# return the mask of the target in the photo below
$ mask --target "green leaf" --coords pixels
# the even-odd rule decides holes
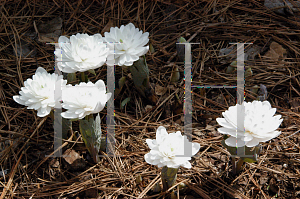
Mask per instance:
[[[89,121],[83,119],[79,121],[79,124],[80,132],[87,148],[93,159],[96,164],[99,160],[98,153],[101,146],[101,138],[102,134],[101,127],[101,122],[99,114],[99,112],[95,120],[93,118],[89,119]]]
[[[250,89],[250,91],[256,94],[258,91],[259,86],[258,85],[254,85],[252,89]]]
[[[187,42],[185,38],[184,37],[180,37],[178,40],[178,43],[183,43]]]
[[[134,62],[130,69],[132,76],[133,81],[138,91],[145,97],[145,90],[148,89],[149,85],[149,70],[146,61],[145,56],[141,57],[140,58],[140,59]]]
[[[235,68],[230,65],[229,65],[226,70],[226,73],[229,74],[234,72],[235,70]]]
[[[179,81],[180,77],[180,73],[177,65],[175,65],[175,67],[173,69],[171,76],[171,82],[175,83]]]
[[[153,52],[154,54],[155,50],[152,44],[150,42],[149,46],[149,50],[152,54]]]
[[[129,97],[125,99],[121,102],[121,109],[123,109],[126,104],[130,101],[130,97]]]
[[[95,70],[94,69],[91,69],[87,71],[94,75],[96,76]]]
[[[119,80],[119,89],[121,90],[125,83],[126,79],[125,75],[124,77],[123,75]]]
[[[226,72],[228,74],[233,73],[236,69],[237,65],[237,61],[234,61],[227,67]]]
[[[263,101],[267,99],[267,87],[262,84],[260,84],[260,88],[259,93],[258,100]]]
[[[253,73],[251,69],[252,68],[248,68],[245,72],[245,77],[248,77],[253,75]]]
[[[130,68],[130,72],[131,70],[133,80],[135,85],[139,87],[141,87],[145,79],[149,78],[149,70],[146,62],[144,58],[142,57],[140,57],[140,59],[134,62],[132,66]]]
[[[244,162],[252,163],[257,162],[257,158],[256,160],[253,156],[253,158],[240,158],[243,159]]]
[[[237,67],[237,61],[234,61],[229,65]]]

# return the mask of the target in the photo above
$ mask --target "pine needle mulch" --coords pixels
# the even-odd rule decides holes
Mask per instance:
[[[221,113],[236,103],[236,89],[202,88],[193,88],[193,141],[201,144],[200,152],[192,160],[192,169],[179,169],[177,184],[184,183],[188,186],[183,189],[175,188],[178,198],[300,198],[299,110],[300,102],[299,36],[300,18],[296,6],[291,13],[289,6],[283,7],[285,13],[278,14],[264,6],[264,1],[244,1],[240,0],[226,1],[209,0],[193,1],[144,1],[140,0],[126,1],[67,1],[1,1],[0,52],[0,103],[0,154],[0,176],[1,198],[167,198],[169,193],[155,193],[153,189],[156,183],[160,181],[160,168],[146,164],[143,155],[150,151],[144,139],[154,139],[157,126],[164,125],[171,132],[178,130],[183,131],[184,75],[184,66],[176,54],[176,40],[182,36],[192,43],[201,43],[192,45],[193,61],[192,73],[194,85],[236,85],[236,71],[227,71],[229,65],[236,59],[233,42],[254,43],[245,45],[249,58],[245,63],[245,68],[252,71],[245,79],[245,101],[251,101],[258,98],[257,88],[262,84],[266,87],[268,92],[267,99],[284,119],[279,129],[282,133],[279,137],[263,144],[258,162],[245,164],[241,173],[235,176],[231,174],[232,167],[229,154],[221,145],[222,135],[217,132],[218,126],[214,118],[221,117]],[[115,72],[117,93],[115,95],[116,157],[105,157],[103,152],[99,164],[94,164],[77,132],[78,124],[74,121],[73,132],[64,141],[63,150],[72,149],[81,156],[81,163],[76,167],[68,165],[64,158],[49,157],[54,151],[53,123],[50,117],[40,118],[36,116],[36,111],[29,110],[13,101],[12,96],[17,95],[26,78],[31,78],[38,66],[45,68],[48,72],[54,72],[54,46],[46,43],[56,39],[61,34],[70,36],[78,32],[91,34],[107,32],[111,26],[128,25],[129,21],[150,34],[150,43],[155,50],[146,54],[147,61],[150,71],[150,81],[157,100],[157,104],[145,99],[134,87],[130,72],[125,68],[117,67]],[[89,79],[94,82],[98,79],[106,80],[106,65],[96,70],[96,76],[90,74]],[[174,84],[170,83],[171,71],[178,66],[180,73],[180,80]],[[118,81],[121,76],[126,76],[125,86],[119,91]],[[106,110],[101,112],[103,132],[106,133],[105,122]],[[220,56],[220,49],[234,49],[230,52]],[[124,105],[122,101],[129,97],[130,101]],[[54,25],[48,22],[56,18]]]

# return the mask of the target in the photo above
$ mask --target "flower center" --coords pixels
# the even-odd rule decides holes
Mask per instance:
[[[166,144],[163,146],[161,146],[160,150],[163,156],[168,158],[171,159],[175,157],[175,147],[171,144]]]
[[[86,44],[84,43],[82,43],[78,45],[77,53],[82,61],[84,61],[88,59],[90,55],[91,51],[90,47]]]

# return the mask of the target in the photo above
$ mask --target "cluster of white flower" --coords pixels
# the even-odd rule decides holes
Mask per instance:
[[[54,53],[56,58],[58,69],[63,72],[68,73],[83,72],[100,67],[105,63],[109,66],[117,65],[121,66],[123,65],[130,66],[149,50],[149,46],[145,46],[148,42],[149,32],[144,33],[137,28],[131,23],[124,26],[111,28],[109,33],[105,32],[105,38],[98,34],[92,35],[76,33],[69,38],[62,36],[58,39],[59,44]],[[47,116],[55,105],[54,92],[56,81],[61,80],[62,92],[62,107],[68,111],[62,113],[62,117],[72,119],[76,118],[81,119],[87,115],[100,112],[104,107],[111,96],[111,93],[106,93],[106,87],[103,81],[99,80],[94,84],[91,82],[85,83],[81,82],[78,86],[66,85],[67,81],[62,79],[62,76],[47,73],[45,69],[39,67],[31,79],[26,80],[19,94],[12,98],[18,103],[27,106],[28,109],[34,109],[38,111],[37,116],[42,117]]]
[[[61,98],[56,99],[54,93],[55,89],[55,85],[57,81],[61,81],[62,95],[62,107],[68,110],[62,113],[62,117],[72,119],[76,118],[81,119],[87,115],[100,112],[104,107],[106,103],[109,99],[111,97],[111,93],[106,93],[106,87],[103,81],[99,80],[94,84],[91,82],[86,83],[82,82],[78,85],[73,86],[71,85],[66,85],[67,80],[62,80],[62,76],[55,74],[50,74],[43,68],[39,67],[36,71],[32,78],[27,79],[24,83],[24,87],[21,88],[20,95],[13,96],[13,99],[18,103],[23,105],[28,106],[27,109],[33,109],[38,111],[36,116],[43,117],[48,115],[53,107],[55,106],[55,102]]]
[[[149,49],[149,46],[145,46],[149,40],[149,32],[144,33],[137,28],[131,23],[130,23],[125,26],[123,24],[120,28],[116,27],[111,27],[109,32],[104,33],[105,37],[103,37],[99,34],[97,34],[90,36],[86,34],[80,34],[72,35],[69,40],[66,36],[61,36],[58,41],[60,46],[55,51],[57,61],[59,70],[66,73],[73,73],[77,71],[81,72],[100,67],[105,63],[110,66],[116,65],[123,66],[131,66],[133,62],[138,60],[140,56],[146,54]]]
[[[97,68],[106,63],[109,66],[117,65],[122,66],[130,66],[149,50],[149,46],[145,46],[148,42],[149,32],[144,33],[135,27],[133,24],[129,23],[128,25],[119,27],[112,27],[109,32],[104,33],[105,37],[98,34],[90,36],[86,34],[76,34],[68,38],[62,35],[59,39],[59,46],[55,51],[57,61],[59,70],[66,73],[82,72]],[[111,93],[106,93],[106,86],[102,80],[98,80],[95,84],[91,82],[86,83],[82,82],[76,86],[66,85],[67,81],[57,74],[50,74],[44,69],[39,67],[36,72],[31,78],[26,80],[18,95],[12,97],[18,103],[27,106],[27,109],[36,109],[38,117],[44,117],[48,115],[58,100],[62,100],[62,107],[67,110],[60,115],[65,118],[72,119],[76,118],[81,119],[90,114],[97,113],[103,109],[106,103],[111,98]],[[245,102],[241,105],[232,106],[226,111],[222,113],[224,117],[215,119],[222,128],[217,129],[220,133],[230,135],[224,142],[229,146],[239,147],[243,146],[252,147],[269,140],[278,136],[281,132],[276,130],[282,122],[281,115],[273,116],[277,109],[272,107],[268,101],[255,101],[251,102]],[[161,126],[157,129],[156,135],[156,139],[147,139],[146,142],[151,150],[144,157],[147,163],[161,167],[165,166],[169,168],[178,168],[182,166],[186,168],[191,168],[190,159],[200,150],[200,144],[189,142],[186,136],[182,136],[180,131],[168,134],[165,128]],[[54,93],[56,83],[61,85],[62,91],[62,95],[61,99],[56,99]],[[245,113],[243,124],[238,124],[239,110],[243,110],[240,106],[244,106]],[[185,145],[191,149],[191,154],[187,156],[183,154]]]
[[[265,142],[274,138],[281,134],[281,132],[276,130],[280,125],[283,119],[280,119],[281,115],[272,116],[276,113],[276,108],[272,108],[270,103],[267,101],[255,101],[251,102],[244,102],[243,105],[238,105],[232,106],[226,111],[222,113],[224,117],[215,119],[222,128],[218,128],[218,131],[223,134],[230,135],[230,137],[225,140],[226,145],[233,147],[243,147],[241,146],[252,147],[256,146],[261,142]],[[171,133],[169,135],[164,127],[160,126],[157,130],[156,135],[156,140],[147,139],[146,142],[151,150],[144,157],[146,162],[153,165],[157,165],[159,167],[167,166],[169,168],[177,168],[181,166],[188,168],[191,168],[191,164],[187,161],[192,158],[189,156],[182,156],[184,151],[184,144],[187,144],[190,149],[192,149],[192,155],[196,154],[200,148],[200,144],[188,142],[186,137],[181,135],[181,132]],[[243,113],[238,111],[242,110],[240,106],[244,106],[244,116],[243,125],[238,125],[238,123],[243,121],[238,120],[239,114]]]

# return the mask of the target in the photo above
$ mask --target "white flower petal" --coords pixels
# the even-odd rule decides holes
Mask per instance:
[[[246,145],[248,147],[253,147],[259,144],[259,139],[254,138],[250,141],[246,142],[245,146]]]
[[[168,134],[165,128],[166,127],[161,126],[159,127],[158,128],[156,132],[156,140],[159,145],[163,140],[163,137],[167,136]]]
[[[192,155],[195,155],[200,149],[200,144],[198,143],[192,143]]]
[[[240,139],[241,138],[230,137],[225,140],[226,145],[233,147],[240,147],[245,146],[245,142]]]
[[[15,101],[20,104],[23,105],[25,105],[25,101],[20,99],[20,96],[13,96],[14,101]]]
[[[222,126],[229,129],[236,129],[236,126],[234,126],[230,123],[227,122],[226,119],[222,118],[216,118],[217,123]]]
[[[245,137],[243,137],[240,139],[246,142],[250,141],[254,138],[253,137],[251,134],[247,133],[245,133]]]
[[[225,128],[221,127],[223,128],[218,128],[218,132],[222,133],[223,134],[227,134],[235,137],[240,136],[244,136],[244,132],[237,131],[236,129],[231,129]]]
[[[147,163],[150,164],[152,163],[151,155],[148,153],[144,155],[144,158]]]
[[[185,163],[182,165],[180,166],[186,167],[184,168],[190,169],[192,166],[190,162],[189,161],[185,161],[187,162],[183,162]]]
[[[151,150],[152,149],[156,146],[156,144],[155,140],[150,139],[146,139],[146,142]]]

